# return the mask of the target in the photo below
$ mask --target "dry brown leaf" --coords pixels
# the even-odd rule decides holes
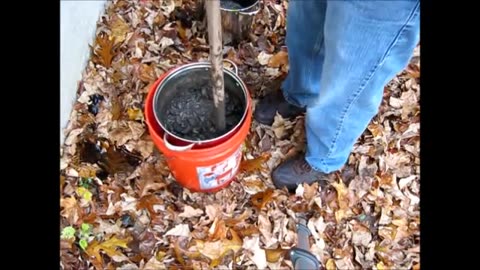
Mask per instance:
[[[154,148],[154,143],[150,140],[141,140],[136,144],[134,149],[140,153],[144,159],[145,159],[152,155]],[[162,172],[161,174],[165,176],[165,175],[162,168]]]
[[[144,120],[143,111],[137,108],[128,108],[127,111],[128,117],[129,115],[129,120],[137,120],[142,121]]]
[[[79,177],[84,178],[95,178],[96,176],[97,170],[94,166],[90,165],[87,165],[80,167],[78,170]]]
[[[238,231],[239,236],[243,239],[243,238],[248,237],[259,234],[260,232],[257,226],[253,225],[250,225]]]
[[[138,140],[144,134],[145,130],[142,124],[134,121],[117,121],[113,123],[113,127],[112,132],[111,130],[109,134],[109,138],[113,143],[114,141],[118,147],[125,144],[130,140]]]
[[[280,258],[282,258],[287,251],[287,250],[279,248],[277,249],[267,249],[265,250],[266,254],[266,258],[267,262],[273,263],[278,262]]]
[[[264,249],[260,248],[260,240],[258,235],[244,239],[244,242],[242,248],[250,252],[246,255],[256,264],[257,269],[264,269],[268,266],[267,262],[266,253]]]
[[[180,236],[189,237],[190,235],[190,230],[188,224],[179,224],[165,233],[165,236],[170,236],[168,235],[175,236]]]
[[[208,231],[209,235],[209,240],[211,241],[215,241],[224,239],[226,237],[227,229],[226,225],[224,220],[219,218],[220,217],[216,217],[214,221]]]
[[[143,266],[142,270],[163,269],[166,269],[165,263],[158,259],[154,256],[152,256],[148,262]]]
[[[138,185],[140,198],[146,195],[151,191],[157,191],[167,186],[167,184],[164,180],[163,177],[159,171],[156,166],[150,163],[143,163],[139,173]]]
[[[115,43],[121,43],[125,40],[126,36],[126,34],[130,31],[129,26],[120,16],[116,15],[114,15],[111,21],[111,25],[112,37],[114,39]]]
[[[341,221],[345,216],[346,218],[346,211],[347,211],[349,207],[348,206],[349,201],[348,198],[348,190],[343,181],[339,180],[338,182],[333,182],[332,185],[336,190],[337,194],[337,200],[339,208],[335,213],[335,215],[337,222],[341,222]]]
[[[242,181],[242,185],[247,193],[252,194],[256,194],[256,193],[264,191],[267,188],[265,184],[260,178],[256,176],[251,176],[253,177],[245,177],[245,178],[240,181]]]
[[[273,55],[266,53],[262,51],[257,57],[258,62],[262,65],[267,65],[272,57]]]
[[[318,188],[319,186],[318,182],[316,182],[310,185],[306,184],[303,184],[304,189],[303,196],[306,201],[309,202],[317,195]]]
[[[95,258],[92,262],[97,269],[103,269],[103,260],[100,254],[101,250],[102,251],[112,258],[116,256],[126,256],[116,248],[120,247],[123,248],[127,248],[127,244],[131,241],[131,236],[123,239],[116,238],[118,237],[114,235],[107,240],[101,243],[96,240],[89,244],[85,251],[90,258]]]
[[[269,61],[268,66],[272,68],[278,68],[284,66],[288,64],[288,53],[284,51],[279,51],[279,52],[272,56]]]
[[[377,124],[372,123],[366,128],[370,131],[374,138],[376,138],[382,136],[382,132],[383,128],[382,126]]]
[[[100,35],[102,36],[97,36],[95,44],[94,50],[95,57],[93,58],[94,62],[95,62],[102,65],[107,68],[110,68],[113,58],[115,55],[117,51],[118,47],[119,44],[115,45],[115,41],[107,36],[108,35]]]
[[[59,213],[64,217],[68,219],[69,224],[76,224],[79,218],[79,212],[80,208],[75,197],[68,197],[66,198],[61,198],[60,203],[60,207],[64,209]]]
[[[205,242],[197,240],[197,248],[200,253],[213,261],[218,265],[218,259],[222,258],[225,254],[231,250],[236,253],[238,251],[242,248],[243,241],[234,230],[228,229],[226,233],[227,236],[223,239],[212,242]]]
[[[263,192],[260,192],[251,197],[251,199],[250,199],[252,204],[259,209],[263,209],[268,203],[272,201],[274,193],[274,190],[270,188]]]
[[[264,168],[262,165],[266,163],[266,162],[270,157],[270,153],[263,153],[262,155],[256,158],[248,160],[242,160],[240,167],[240,170],[247,173],[252,173],[258,170],[264,170]]]
[[[378,263],[377,262],[376,268],[377,266],[377,270],[387,270],[390,268],[388,267],[381,261]]]
[[[336,267],[335,260],[334,260],[331,258],[330,257],[327,261],[326,266],[326,270],[334,270],[338,269]]]
[[[119,120],[122,114],[122,106],[120,101],[117,95],[115,93],[112,97],[111,102],[111,119],[114,120]],[[107,117],[109,116],[107,113]]]
[[[154,219],[157,215],[155,210],[154,210],[153,206],[157,204],[162,204],[165,202],[160,198],[155,195],[155,194],[151,194],[143,197],[139,199],[136,205],[136,209],[138,210],[143,209],[147,209],[150,215],[151,219]]]
[[[413,64],[409,64],[407,68],[406,69],[407,74],[412,78],[416,78],[414,79],[420,78],[420,69],[418,65]]]
[[[140,68],[139,77],[143,82],[148,83],[152,82],[156,80],[158,76],[155,69],[155,65],[153,64],[147,65],[149,64],[142,64]]]
[[[263,237],[265,246],[266,248],[270,248],[278,242],[278,239],[275,238],[272,233],[272,225],[269,219],[266,214],[266,213],[262,212],[258,217],[258,227]]]
[[[274,121],[271,127],[274,132],[276,138],[279,139],[283,139],[283,138],[286,134],[285,120],[283,118],[279,113],[277,113],[274,118]]]
[[[217,216],[221,215],[222,211],[222,207],[218,204],[213,204],[211,205],[206,205],[205,207],[205,211],[210,220],[214,220]]]
[[[203,210],[199,209],[196,209],[188,205],[185,205],[184,208],[183,212],[179,214],[179,217],[186,218],[190,218],[199,216],[203,215]]]

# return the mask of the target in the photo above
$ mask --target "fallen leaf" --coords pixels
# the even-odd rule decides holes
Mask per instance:
[[[342,257],[344,258],[335,260],[335,264],[338,269],[355,269],[353,263],[349,257]]]
[[[146,195],[151,191],[157,191],[167,186],[167,184],[164,180],[161,174],[155,165],[150,163],[143,163],[140,169],[138,182],[139,193],[140,199]]]
[[[223,219],[219,219],[219,217],[216,217],[214,221],[208,231],[209,235],[209,240],[212,241],[221,240],[225,238],[226,237],[227,229],[227,228]]]
[[[118,238],[114,235],[107,240],[103,242],[98,242],[97,240],[93,240],[93,242],[89,244],[85,251],[90,258],[90,259],[95,258],[92,262],[97,269],[103,269],[103,260],[100,254],[101,250],[110,257],[112,258],[116,256],[126,256],[120,251],[116,248],[127,248],[127,243],[131,240],[131,236],[123,239]]]
[[[226,232],[230,237],[219,240],[212,242],[206,242],[202,243],[201,241],[197,241],[197,247],[200,253],[213,261],[217,260],[218,264],[218,259],[222,257],[231,250],[235,252],[239,251],[242,247],[243,243],[241,239],[235,231],[230,229]]]
[[[252,237],[248,237],[244,240],[242,248],[248,251],[247,257],[254,262],[258,270],[259,269],[264,269],[268,266],[267,261],[266,254],[265,250],[260,248],[260,241],[259,236],[254,236]]]
[[[346,216],[346,212],[349,207],[348,206],[348,201],[349,203],[348,196],[348,191],[346,187],[343,182],[341,180],[337,182],[333,182],[332,185],[336,190],[337,194],[337,199],[339,207],[339,208],[335,213],[335,215],[337,222],[341,222],[342,219]]]
[[[109,146],[105,155],[102,155],[102,160],[99,161],[98,164],[101,168],[113,176],[116,173],[129,173],[133,171],[135,167],[134,166],[139,164],[141,160],[135,155],[129,152],[123,148],[119,148],[115,146]]]
[[[114,39],[108,37],[108,36],[104,34],[105,35],[97,36],[96,39],[95,46],[93,52],[94,50],[95,57],[93,58],[94,62],[95,62],[102,65],[107,68],[110,68],[113,58],[117,52],[118,46],[120,44],[114,45],[115,43]]]
[[[372,239],[372,236],[370,232],[368,231],[354,231],[352,237],[352,244],[359,246],[362,246],[367,247]]]
[[[258,62],[262,65],[266,65],[268,64],[270,59],[271,59],[273,55],[266,53],[262,51],[257,57]]]
[[[114,15],[111,21],[111,25],[112,37],[114,39],[115,43],[121,43],[125,40],[126,36],[126,35],[130,29],[129,30],[129,25],[119,16],[118,15]]]
[[[113,142],[118,146],[124,145],[126,143],[130,140],[138,140],[144,134],[145,130],[142,124],[134,121],[115,121],[113,129],[109,134],[109,139]]]
[[[251,225],[252,226],[248,226],[245,228],[241,229],[238,233],[241,238],[249,237],[260,233],[260,232],[257,226]]]
[[[274,190],[269,188],[264,192],[260,192],[251,197],[251,199],[250,199],[252,204],[259,209],[263,209],[268,203],[272,201]]]
[[[303,196],[306,201],[309,202],[314,199],[314,198],[317,194],[318,189],[319,185],[318,182],[315,182],[310,185],[308,184],[303,184],[304,189]]]
[[[274,68],[278,68],[288,64],[288,53],[284,51],[279,51],[279,52],[272,56],[269,61],[268,64],[269,67]]]
[[[269,153],[263,153],[262,155],[256,158],[247,160],[243,159],[240,166],[240,170],[247,173],[251,173],[258,170],[264,170],[263,166],[266,162],[269,159],[270,155]]]
[[[412,78],[420,78],[420,69],[418,65],[413,64],[409,64],[406,69],[407,74]]]
[[[210,204],[205,206],[205,211],[210,220],[214,221],[213,220],[218,216],[221,215],[222,211],[222,207],[218,204]]]
[[[378,264],[377,262],[376,268],[379,270],[385,270],[390,269],[386,266],[385,266],[383,262],[381,260]]]
[[[143,111],[137,108],[129,108],[127,109],[127,113],[128,115],[130,120],[137,120],[142,121],[144,120]]]
[[[329,270],[334,270],[338,269],[336,267],[335,260],[334,260],[330,258],[327,261],[326,265],[326,269]]]
[[[267,263],[268,262],[273,263],[278,262],[280,258],[282,258],[287,251],[288,250],[286,250],[279,248],[277,249],[267,249],[265,250]]]
[[[157,215],[155,210],[153,206],[157,204],[163,204],[164,202],[163,200],[159,198],[154,194],[149,194],[139,199],[136,205],[136,209],[140,210],[141,209],[147,209],[150,215],[151,219],[154,219]]]
[[[260,232],[263,237],[264,242],[265,246],[267,249],[278,243],[278,239],[275,238],[272,233],[272,225],[269,219],[266,215],[265,213],[261,213],[258,217],[258,227]]]
[[[114,94],[111,100],[111,119],[114,120],[119,120],[122,114],[122,108],[121,103],[117,95]],[[108,118],[108,115],[107,116]]]
[[[281,139],[286,135],[285,121],[279,113],[277,113],[274,118],[274,121],[272,125],[272,129],[274,132],[276,138]]]
[[[264,191],[267,188],[264,182],[259,178],[255,176],[251,177],[246,177],[242,179],[242,185],[246,192],[253,195],[254,194]]]
[[[190,235],[190,230],[188,224],[179,224],[165,233],[165,236],[171,235],[172,236],[180,236],[189,237]]]
[[[166,37],[162,37],[159,43],[161,52],[163,53],[166,48],[174,44],[174,41],[171,39]]]
[[[157,75],[154,64],[149,64],[151,65],[146,64],[142,64],[140,68],[139,77],[143,82],[148,83],[149,83],[156,80],[157,79]],[[140,112],[141,114],[141,110],[139,110]],[[132,120],[135,120],[133,119],[129,118]]]
[[[64,217],[68,219],[69,224],[76,224],[79,218],[79,207],[75,198],[76,197],[68,197],[66,198],[61,198],[60,203],[60,207],[64,209],[59,213]]]
[[[186,218],[190,218],[199,216],[203,215],[203,210],[199,209],[196,209],[188,205],[185,205],[184,208],[183,212],[179,214],[179,217]]]
[[[141,140],[137,142],[134,149],[140,153],[144,159],[145,159],[152,155],[154,148],[154,143],[150,140]],[[166,175],[163,173],[162,171],[162,175]]]
[[[366,128],[370,131],[374,138],[377,138],[381,136],[383,132],[383,128],[382,126],[377,124],[372,123]]]
[[[143,266],[142,270],[162,269],[166,269],[165,263],[161,262],[161,260],[156,260],[158,259],[154,256],[152,256],[148,262]]]

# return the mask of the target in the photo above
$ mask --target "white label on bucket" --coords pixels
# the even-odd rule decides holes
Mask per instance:
[[[232,178],[239,167],[241,159],[242,153],[242,146],[240,146],[232,155],[225,160],[219,163],[210,166],[202,167],[197,167],[197,173],[198,179],[200,183],[200,188],[203,190],[212,189],[220,186],[228,180]]]

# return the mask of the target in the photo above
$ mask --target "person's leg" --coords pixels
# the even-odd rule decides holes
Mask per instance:
[[[288,186],[293,187],[293,183],[310,182],[318,178],[318,172],[328,173],[341,169],[347,160],[355,142],[378,111],[383,95],[384,85],[406,66],[419,40],[419,0],[414,1],[328,1],[327,5],[324,32],[325,57],[321,74],[318,97],[312,101],[307,109],[306,121],[307,155],[280,165],[273,173],[273,180],[278,187]],[[307,173],[298,169],[303,162],[303,167],[310,167],[317,175],[310,177],[311,172]],[[299,177],[299,171],[303,173],[304,177]]]
[[[289,2],[287,20],[287,25],[286,44],[288,49],[289,67],[289,72],[282,86],[283,93],[286,100],[295,105],[301,107],[306,107],[310,105],[312,101],[316,100],[318,96],[320,88],[320,82],[325,54],[324,39],[324,28],[327,5],[327,1],[320,0],[312,1],[293,0]]]
[[[281,115],[286,118],[295,117],[301,113],[305,112],[305,108],[311,100],[315,100],[318,95],[320,83],[320,75],[322,70],[324,55],[323,34],[326,6],[326,1],[318,0],[309,0],[305,1],[299,0],[294,0],[289,2],[287,14],[287,26],[286,43],[288,50],[289,65],[290,67],[286,80],[282,83],[282,91],[274,91],[263,98],[257,105],[255,111],[255,119],[262,124],[271,124],[277,111]]]

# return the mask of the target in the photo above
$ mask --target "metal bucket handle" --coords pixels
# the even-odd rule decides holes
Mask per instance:
[[[231,64],[234,69],[234,72],[237,76],[238,74],[238,66],[232,61],[228,59],[223,59],[224,62],[229,62],[227,63]]]
[[[169,150],[180,152],[185,151],[191,150],[195,145],[195,143],[192,143],[188,145],[184,146],[178,146],[174,145],[169,142],[168,141],[168,134],[169,133],[165,132],[163,138],[165,145]],[[238,75],[238,66],[232,61],[228,59],[223,59],[223,61],[227,62],[233,66],[235,74]]]
[[[253,7],[255,7],[255,10],[254,11],[246,12],[239,11],[238,13],[242,15],[250,16],[252,15],[256,15],[260,10],[260,1],[257,1]]]
[[[190,144],[185,146],[177,146],[172,144],[168,142],[168,136],[167,132],[165,132],[163,138],[165,145],[169,150],[180,152],[190,150],[194,147],[195,143]]]

